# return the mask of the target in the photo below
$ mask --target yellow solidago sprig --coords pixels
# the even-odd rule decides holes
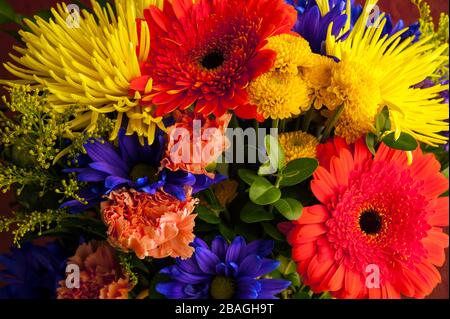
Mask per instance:
[[[52,225],[60,223],[62,219],[66,217],[69,214],[63,209],[59,209],[55,210],[49,209],[43,212],[39,211],[33,211],[29,213],[19,212],[15,212],[12,217],[0,216],[0,232],[11,232],[13,236],[13,244],[20,248],[20,242],[26,235],[37,231],[39,236],[45,231],[49,230]]]
[[[24,20],[30,31],[19,31],[26,47],[15,47],[16,55],[10,54],[13,61],[5,64],[5,68],[21,80],[1,82],[10,85],[14,83],[29,84],[36,88],[45,89],[49,92],[48,100],[53,109],[59,113],[64,113],[74,105],[78,105],[77,115],[71,122],[73,130],[90,129],[95,126],[100,114],[113,113],[116,120],[115,127],[111,134],[111,139],[115,139],[123,122],[127,118],[127,135],[137,132],[142,142],[144,137],[148,137],[149,145],[153,140],[156,126],[163,128],[162,118],[152,116],[152,106],[141,106],[139,93],[129,96],[131,81],[141,75],[140,62],[148,60],[150,45],[150,34],[147,24],[136,18],[142,18],[144,9],[152,5],[162,6],[162,0],[115,0],[115,11],[108,3],[104,9],[100,4],[92,0],[93,14],[83,9],[81,16],[70,15],[65,3],[52,8],[53,18],[48,21],[36,15],[36,21]],[[146,88],[149,92],[152,86],[149,78]]]
[[[430,36],[431,38],[430,43],[433,43],[434,47],[437,47],[441,45],[449,42],[449,16],[445,13],[441,13],[437,27],[435,24],[431,15],[431,10],[429,5],[426,1],[420,0],[411,0],[412,3],[418,8],[420,16],[419,21],[420,27],[420,31],[422,36]],[[437,83],[443,80],[448,80],[449,72],[449,64],[447,60],[439,67],[435,75],[430,77],[436,83]],[[447,48],[443,55],[448,56],[449,52],[448,47]]]
[[[338,118],[335,128],[335,134],[344,138],[350,143],[364,134],[374,130],[375,115],[386,106],[389,112],[389,119],[391,123],[391,128],[389,132],[395,132],[395,138],[399,138],[402,132],[410,134],[417,140],[433,146],[444,144],[447,138],[441,135],[441,131],[448,131],[448,125],[445,121],[449,115],[447,105],[441,103],[440,92],[448,89],[448,85],[436,85],[429,88],[419,89],[413,87],[434,74],[437,69],[449,58],[444,56],[444,52],[448,49],[448,43],[437,46],[431,42],[432,37],[426,36],[413,44],[414,36],[401,41],[401,35],[408,29],[403,29],[390,37],[381,35],[386,22],[384,15],[380,15],[373,24],[368,26],[369,14],[376,2],[375,0],[367,0],[361,15],[353,28],[345,40],[339,40],[340,35],[334,36],[331,32],[332,24],[329,28],[326,41],[327,55],[338,57],[339,61],[332,69],[330,84],[328,91],[336,95],[343,105],[342,115]]]
[[[319,144],[319,140],[314,136],[302,131],[294,131],[292,132],[287,132],[279,134],[279,142],[285,154],[285,158],[286,164],[293,160],[301,158],[316,158],[316,148]]]
[[[250,83],[248,89],[250,104],[257,106],[257,112],[265,118],[278,119],[285,119],[297,115],[309,109],[311,102],[310,93],[307,84],[302,76],[302,69],[312,67],[315,55],[311,50],[307,41],[301,37],[288,34],[274,36],[269,38],[266,47],[276,52],[277,56],[274,65],[270,71],[263,74]]]

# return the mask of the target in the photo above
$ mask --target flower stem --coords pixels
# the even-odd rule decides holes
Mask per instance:
[[[309,128],[312,118],[314,111],[314,109],[312,105],[303,117],[302,127],[302,131],[305,132],[307,132]]]
[[[331,132],[333,128],[337,122],[344,109],[344,104],[340,105],[328,119],[325,124],[325,129],[320,141],[322,143],[326,141],[330,135]]]
[[[272,128],[278,128],[279,126],[279,119],[273,119],[272,122]]]
[[[285,119],[284,119],[280,121],[280,132],[284,132],[285,131],[286,121]]]

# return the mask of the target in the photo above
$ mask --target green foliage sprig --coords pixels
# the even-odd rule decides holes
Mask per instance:
[[[18,212],[13,213],[13,217],[0,216],[0,232],[12,231],[11,232],[13,236],[13,243],[19,248],[21,240],[28,234],[37,231],[39,236],[41,235],[43,231],[49,230],[53,224],[59,224],[62,219],[69,214],[63,209],[59,209],[53,210],[49,209],[43,212],[35,211],[30,213]]]

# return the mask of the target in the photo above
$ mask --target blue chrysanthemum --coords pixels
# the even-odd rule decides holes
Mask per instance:
[[[7,284],[0,288],[0,299],[42,299],[55,298],[58,283],[63,277],[65,273],[65,264],[68,256],[63,251],[59,245],[55,243],[51,243],[44,246],[37,246],[27,242],[19,248],[11,248],[11,252],[0,255],[0,282]]]
[[[201,239],[196,238],[193,244],[195,251],[192,257],[186,260],[177,259],[176,264],[162,269],[161,273],[170,275],[171,281],[158,284],[156,290],[170,299],[205,299],[209,298],[220,299],[275,299],[275,295],[286,289],[290,285],[289,281],[278,279],[265,279],[260,277],[276,269],[279,265],[278,261],[266,257],[271,253],[274,243],[269,240],[257,240],[247,244],[244,238],[238,236],[229,245],[222,236],[218,236],[212,241],[211,248]]]
[[[120,187],[126,187],[153,194],[160,188],[183,201],[186,199],[185,186],[191,186],[193,194],[205,189],[213,184],[225,180],[225,176],[218,174],[212,179],[204,175],[198,175],[180,170],[176,171],[171,171],[167,169],[158,170],[165,145],[162,132],[158,132],[152,145],[140,145],[137,135],[128,136],[122,131],[119,135],[119,148],[105,141],[92,140],[84,145],[87,155],[87,159],[80,161],[86,165],[80,168],[74,168],[66,169],[65,172],[75,172],[79,181],[88,183],[88,187],[82,190],[79,195],[87,201],[89,205],[85,205],[75,200],[69,201],[63,204],[64,207],[70,207],[72,211],[78,211],[98,203],[104,195]]]
[[[286,2],[294,6],[298,13],[298,18],[293,30],[298,33],[309,42],[313,52],[324,54],[325,50],[323,46],[326,39],[327,31],[330,23],[333,23],[332,34],[337,36],[346,23],[347,15],[343,13],[346,7],[347,0],[329,0],[330,11],[322,16],[319,8],[315,0],[286,0]],[[390,36],[404,28],[404,22],[400,19],[394,26],[390,14],[386,14],[386,23],[383,30],[382,35],[388,34]],[[354,5],[354,0],[351,0],[351,16],[350,31],[356,22],[361,14],[363,7],[358,4]],[[410,26],[408,30],[401,36],[402,40],[414,35],[417,41],[420,35],[419,23],[417,22]],[[344,40],[348,32],[343,37]]]

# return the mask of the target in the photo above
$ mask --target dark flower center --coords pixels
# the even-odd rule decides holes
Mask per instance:
[[[359,224],[362,231],[369,235],[375,234],[379,233],[382,227],[382,217],[377,211],[373,210],[367,210],[361,213],[359,220]]]
[[[132,180],[135,181],[139,178],[145,177],[149,177],[149,181],[150,181],[157,177],[156,176],[158,169],[150,165],[142,163],[140,163],[133,167],[129,175]]]
[[[220,52],[216,51],[212,51],[203,56],[200,62],[201,65],[205,68],[209,70],[212,70],[217,68],[221,66],[225,60],[224,55]]]
[[[235,281],[231,278],[229,278],[221,276],[217,276],[212,280],[210,290],[211,297],[214,299],[231,299],[233,296],[235,292]]]

